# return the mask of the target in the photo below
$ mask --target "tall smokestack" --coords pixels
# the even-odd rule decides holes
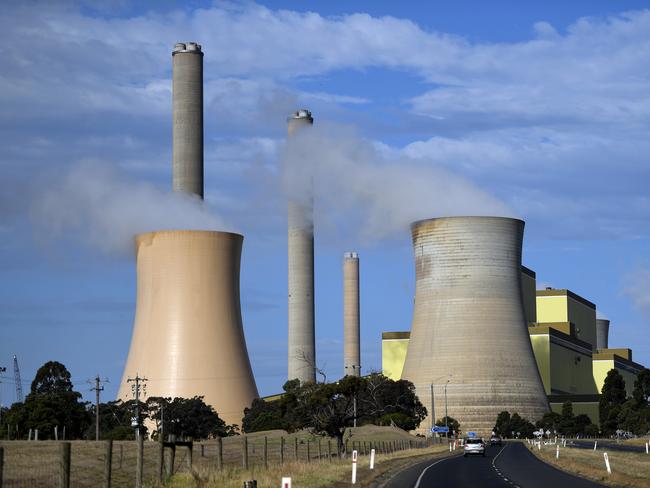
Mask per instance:
[[[176,44],[172,53],[173,79],[173,190],[196,195],[203,199],[204,193],[203,158],[203,53],[200,45],[194,42]]]
[[[344,289],[343,293],[344,305],[344,374],[351,376],[360,376],[360,311],[359,288],[359,260],[357,252],[348,252],[344,254],[343,267],[343,273]]]
[[[313,198],[310,186],[304,193],[308,196],[301,201],[293,199],[288,202],[288,379],[298,379],[302,382],[315,382],[315,348],[314,263]],[[293,113],[288,119],[288,132],[289,136],[306,127],[310,127],[313,123],[312,115],[308,110],[302,109]]]
[[[608,338],[610,323],[610,321],[606,319],[596,319],[596,337],[597,341],[596,348],[599,349],[608,349]]]
[[[516,219],[496,217],[449,217],[414,222],[411,227],[415,259],[416,285],[412,328],[402,378],[414,383],[417,395],[429,411],[429,419],[421,427],[433,426],[432,417],[439,420],[447,413],[466,428],[487,436],[491,432],[497,415],[502,411],[516,412],[527,419],[539,419],[549,407],[528,334],[523,305],[521,285],[521,259],[524,222]]]

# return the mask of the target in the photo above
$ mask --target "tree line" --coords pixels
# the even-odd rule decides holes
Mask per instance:
[[[600,426],[594,424],[586,414],[574,415],[572,402],[568,401],[563,404],[561,413],[549,412],[534,424],[517,413],[510,414],[507,410],[499,413],[493,430],[498,435],[504,437],[533,437],[533,432],[539,429],[566,436],[580,436],[595,437],[600,435],[608,437],[616,434],[627,433],[638,435],[644,435],[650,432],[650,369],[644,369],[638,374],[635,380],[632,396],[628,398],[624,379],[618,370],[613,369],[608,372],[602,388],[598,406],[600,422]]]

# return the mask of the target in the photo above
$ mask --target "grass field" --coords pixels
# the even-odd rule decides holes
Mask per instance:
[[[633,453],[602,449],[595,451],[590,449],[566,448],[560,447],[560,457],[556,460],[556,449],[555,445],[543,446],[541,450],[535,448],[531,451],[546,462],[564,470],[609,486],[622,487],[646,488],[650,486],[650,455],[643,453]],[[607,452],[609,458],[612,474],[607,474],[603,452]]]
[[[311,473],[320,460],[327,463],[329,450],[336,462],[336,440],[312,435],[306,431],[290,434],[283,431],[270,431],[247,435],[249,471],[257,474],[264,470],[264,445],[266,437],[268,466],[272,469],[281,464],[280,447],[283,441],[284,464],[292,463],[291,469]],[[53,441],[0,441],[0,447],[4,447],[4,463],[3,488],[41,488],[56,486],[59,478],[60,443]],[[71,486],[82,488],[100,486],[103,478],[106,442],[82,441],[71,441]],[[361,453],[368,452],[371,442],[411,441],[413,445],[421,440],[399,429],[388,427],[366,426],[349,430],[346,436],[349,449],[354,445]],[[133,487],[136,473],[136,443],[132,441],[115,441],[112,450],[112,471],[113,487]],[[192,458],[194,471],[205,476],[217,466],[217,441],[194,443]],[[236,473],[242,466],[244,441],[242,436],[223,438],[223,461],[227,472]],[[159,466],[159,444],[155,442],[144,442],[144,480],[151,485],[158,479]],[[175,472],[187,471],[188,459],[187,449],[178,449],[174,461]],[[339,476],[338,468],[333,466],[320,475],[325,479]],[[341,470],[348,463],[342,460]],[[169,452],[165,460],[169,464]]]

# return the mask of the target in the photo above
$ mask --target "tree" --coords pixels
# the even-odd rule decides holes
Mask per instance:
[[[493,429],[495,433],[501,437],[507,437],[505,438],[520,436],[527,437],[531,437],[535,429],[534,425],[529,421],[527,419],[523,418],[516,412],[511,415],[508,411],[503,411],[498,414],[496,422]]]
[[[562,411],[559,423],[557,430],[560,434],[567,436],[572,436],[576,434],[576,426],[575,417],[573,413],[573,407],[571,401],[565,401],[562,406]]]
[[[60,433],[66,427],[66,438],[71,439],[81,438],[91,421],[91,416],[86,403],[80,401],[81,394],[73,390],[70,374],[64,365],[55,361],[49,361],[39,368],[31,385],[31,391],[27,396],[23,405],[16,407],[16,418],[19,422],[19,429],[24,437],[25,430],[34,429],[39,429],[39,439],[54,439],[54,429],[58,428]]]
[[[435,425],[442,427],[447,426],[449,429],[449,433],[453,433],[458,434],[460,431],[460,425],[459,421],[452,417],[443,417],[435,422]]]
[[[546,412],[540,420],[536,422],[536,426],[540,429],[545,431],[550,430],[548,431],[554,432],[559,431],[562,416],[556,412]]]
[[[205,439],[215,437],[226,437],[229,432],[225,423],[218,415],[212,407],[204,403],[202,395],[191,398],[183,398],[179,397],[173,398],[152,397],[148,399],[147,404],[150,419],[156,421],[156,435],[172,435],[178,438]]]
[[[650,369],[644,368],[637,376],[634,384],[633,397],[636,402],[641,406],[647,406],[650,401]]]
[[[625,402],[627,397],[624,379],[616,369],[613,369],[608,372],[603,385],[599,402],[599,409],[601,429],[605,435],[613,435],[618,428],[618,417],[621,412],[622,406]]]
[[[427,410],[421,403],[415,393],[415,387],[410,381],[404,380],[395,381],[379,373],[373,373],[363,379],[357,398],[358,408],[358,416],[362,423],[367,422],[382,425],[394,425],[407,431],[416,429],[427,415]]]
[[[510,413],[506,411],[501,411],[497,416],[496,422],[493,428],[494,433],[501,437],[510,437],[510,422],[511,418]]]
[[[267,402],[262,399],[254,399],[250,408],[245,408],[242,423],[242,430],[247,433],[269,430],[280,429],[284,428],[285,424],[282,413],[281,400]]]

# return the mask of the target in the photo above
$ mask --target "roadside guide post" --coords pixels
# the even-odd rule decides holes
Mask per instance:
[[[604,452],[604,458],[608,474],[611,474],[611,467],[609,461],[607,452]]]
[[[357,450],[353,450],[352,453],[352,484],[356,484],[357,466]]]
[[[556,459],[559,458],[559,451],[560,453],[559,445],[557,445],[556,448]]]
[[[593,450],[596,451],[597,449],[597,439],[594,444],[594,446]]]
[[[281,488],[291,488],[292,484],[291,477],[282,477],[281,484]]]
[[[375,449],[373,448],[370,453],[370,470],[372,470],[374,469],[375,453]]]

